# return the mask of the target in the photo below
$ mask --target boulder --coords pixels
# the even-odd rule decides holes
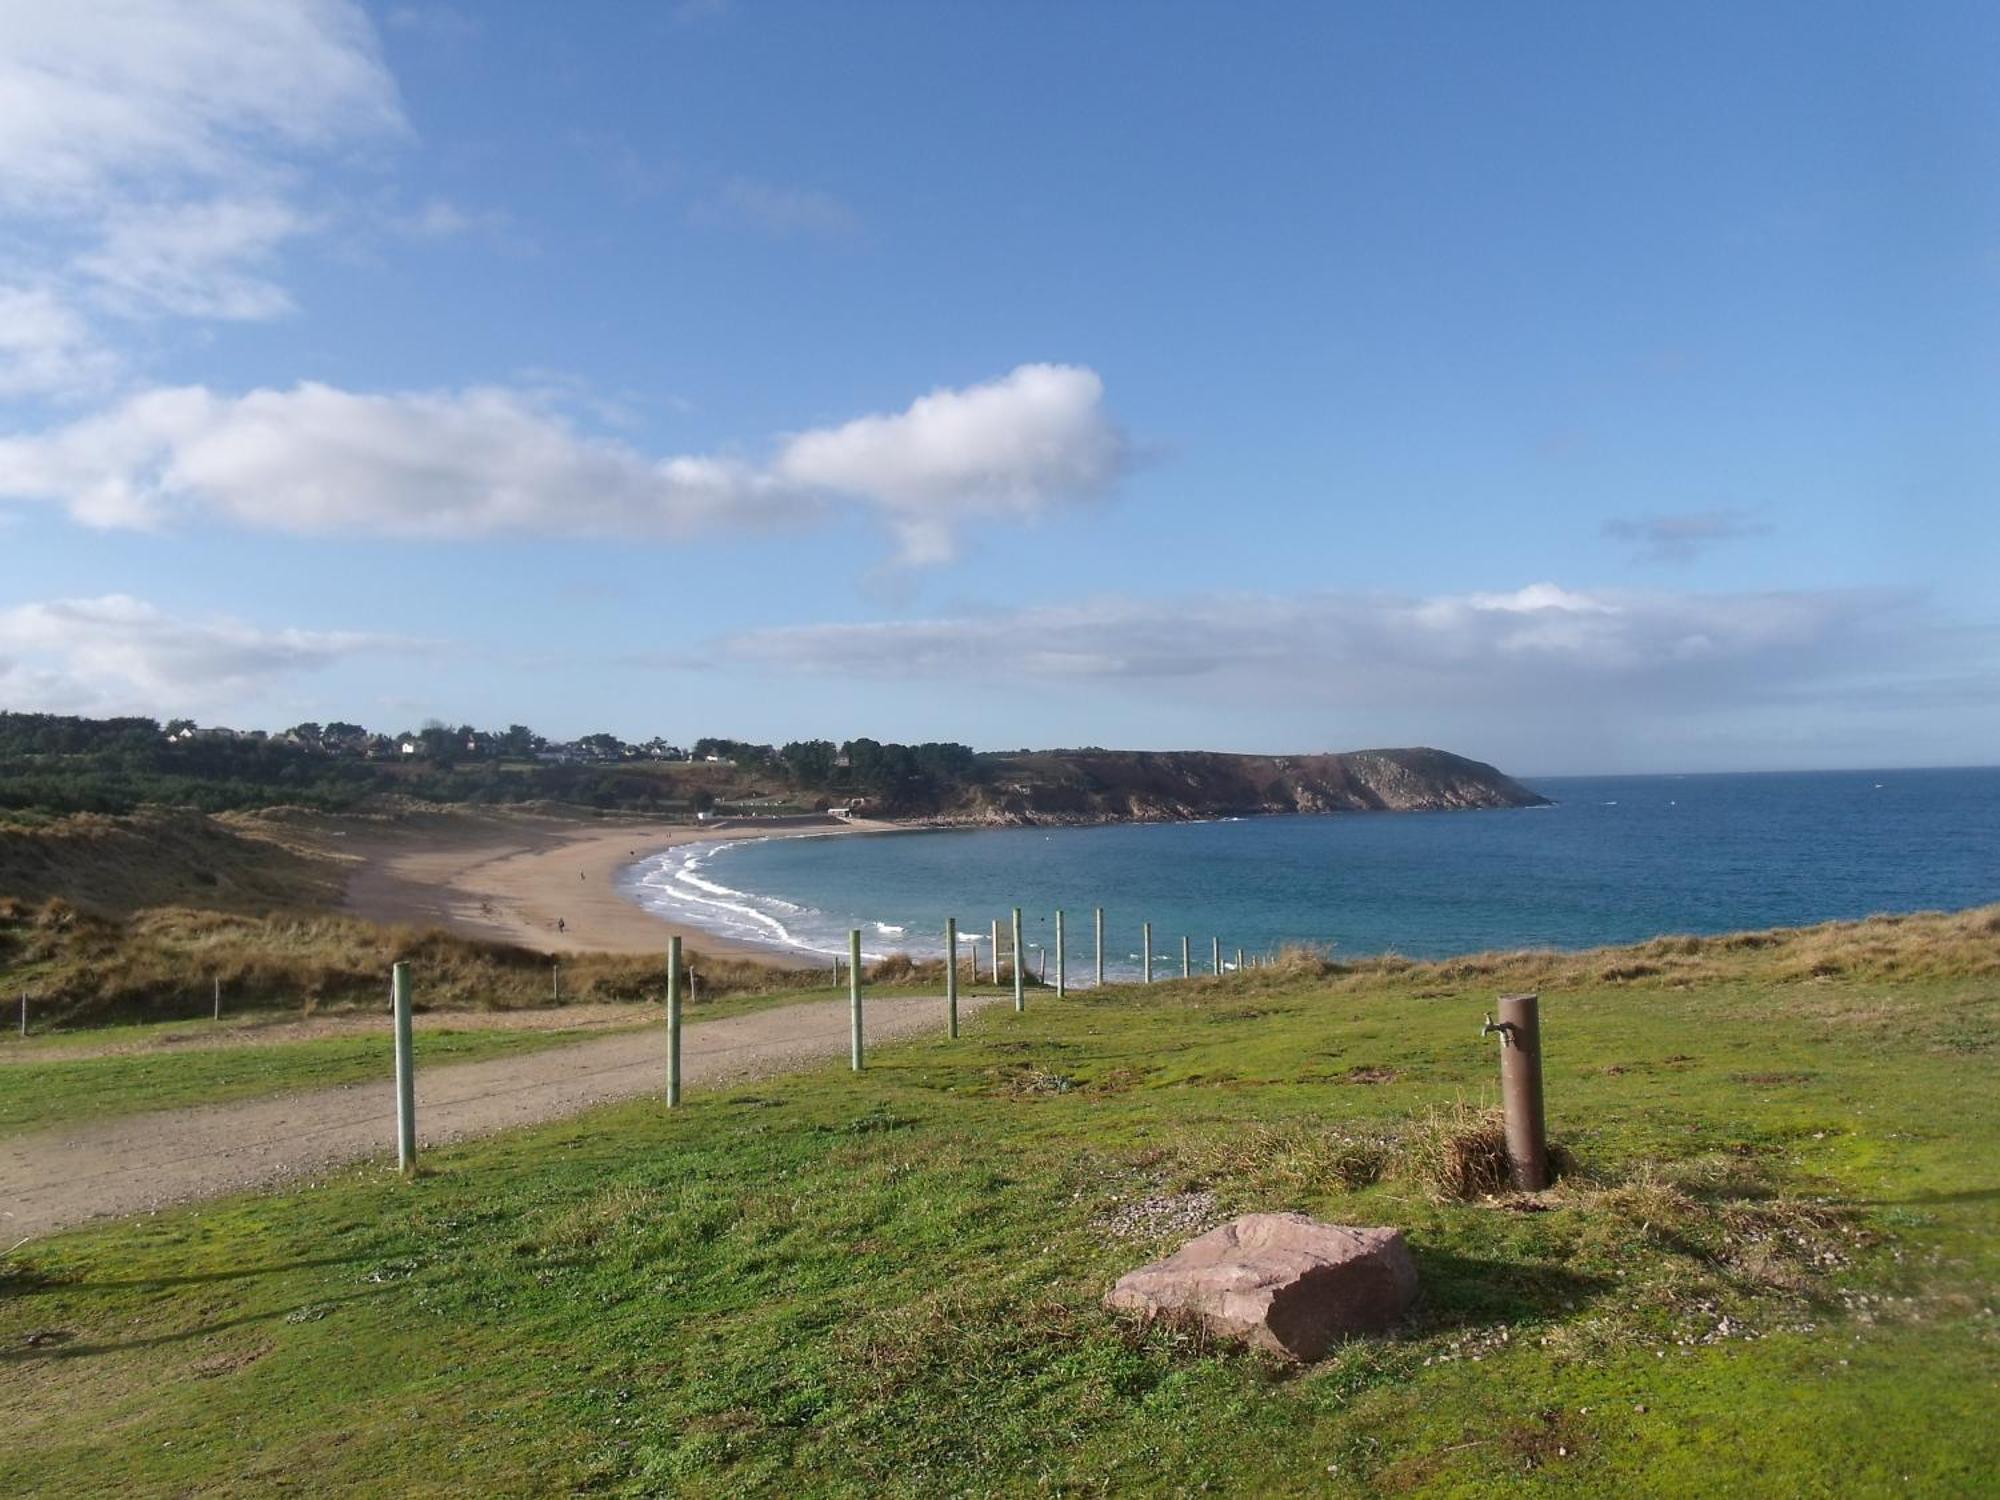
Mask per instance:
[[[1254,1346],[1298,1360],[1317,1360],[1340,1338],[1387,1331],[1404,1316],[1417,1291],[1416,1265],[1400,1229],[1343,1227],[1288,1213],[1246,1215],[1193,1239],[1173,1254],[1122,1276],[1105,1299],[1107,1306],[1155,1317],[1192,1317],[1217,1335],[1244,1339]]]

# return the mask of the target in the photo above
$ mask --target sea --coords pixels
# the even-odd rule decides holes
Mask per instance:
[[[1139,973],[1143,923],[1152,922],[1157,973],[1178,974],[1183,936],[1204,973],[1219,941],[1225,965],[1290,944],[1315,944],[1342,955],[1444,956],[1493,949],[1594,947],[1673,933],[1703,934],[1898,912],[1960,908],[2000,900],[2000,768],[1543,778],[1525,782],[1553,804],[1529,809],[1256,817],[1184,823],[919,831],[825,837],[786,837],[686,846],[636,863],[621,877],[631,897],[666,916],[809,961],[846,952],[848,930],[860,929],[867,956],[942,954],[946,917],[955,917],[972,951],[987,952],[992,922],[1021,906],[1030,964],[1047,966],[1058,909],[1065,912],[1070,976],[1088,978],[1094,960],[1093,909],[1104,908],[1107,978]]]

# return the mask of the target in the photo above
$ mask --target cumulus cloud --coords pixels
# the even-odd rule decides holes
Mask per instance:
[[[1004,666],[1015,677],[1128,686],[1143,693],[1165,684],[1224,678],[1244,702],[1298,701],[1355,708],[1471,704],[1533,712],[1579,704],[1596,709],[1615,701],[1686,702],[1772,695],[1880,657],[1887,643],[1902,639],[1910,602],[1897,596],[1863,591],[1697,594],[1591,592],[1542,583],[1511,592],[1419,597],[1384,595],[1216,595],[1168,600],[1116,599],[963,618],[774,628],[737,635],[718,643],[721,660],[789,671],[892,679],[947,678]]]
[[[1609,519],[1602,531],[1609,538],[1635,544],[1635,555],[1640,561],[1666,563],[1688,563],[1713,546],[1729,541],[1767,534],[1770,528],[1737,509],[1719,509],[1700,512]]]
[[[61,502],[77,520],[97,527],[156,527],[190,515],[217,516],[249,527],[298,533],[454,537],[506,534],[677,537],[714,529],[796,524],[816,517],[833,497],[881,510],[901,538],[906,561],[931,563],[951,554],[954,527],[987,516],[1029,517],[1066,500],[1098,493],[1115,478],[1125,444],[1101,406],[1101,384],[1093,372],[1058,366],[1025,366],[991,384],[925,396],[903,412],[789,437],[768,464],[715,456],[650,457],[623,443],[587,435],[541,401],[508,389],[363,395],[315,383],[230,397],[199,387],[161,388],[42,435],[0,440],[0,498]]]
[[[798,485],[864,498],[882,507],[892,518],[906,563],[928,564],[952,558],[957,527],[978,519],[1030,519],[1063,500],[1087,499],[1106,492],[1126,468],[1130,445],[1104,409],[1102,380],[1093,370],[1075,365],[1023,365],[1001,379],[960,390],[941,389],[917,400],[901,413],[863,417],[834,428],[798,434],[786,444],[775,465],[777,474]]]
[[[139,713],[162,716],[235,706],[257,698],[293,678],[354,655],[383,650],[408,651],[422,643],[366,633],[263,629],[229,618],[196,619],[175,616],[128,595],[25,603],[0,610],[0,700],[15,708],[88,713]]]
[[[0,346],[0,377],[8,394],[71,394],[79,383],[79,363],[94,380],[113,362],[101,336],[87,329],[82,309],[97,308],[118,315],[243,319],[276,317],[291,305],[270,274],[277,247],[309,225],[295,201],[302,164],[406,131],[393,81],[382,64],[370,19],[352,0],[110,0],[93,6],[9,4],[0,28],[0,211],[9,218],[17,278],[63,309],[64,357],[13,358]]]

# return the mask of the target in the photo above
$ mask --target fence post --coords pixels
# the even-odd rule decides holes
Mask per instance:
[[[669,937],[667,998],[668,1052],[667,1103],[669,1108],[679,1107],[682,1095],[682,993],[681,989],[682,939],[678,934]]]
[[[1153,981],[1152,924],[1148,921],[1142,924],[1142,947],[1144,982],[1150,985]]]
[[[1055,914],[1056,978],[1056,998],[1064,998],[1066,994],[1066,962],[1065,919],[1063,911],[1058,909]]]
[[[392,1004],[394,1016],[394,1048],[397,1097],[397,1147],[399,1172],[414,1172],[416,1152],[411,983],[408,963],[399,961],[392,967]]]
[[[25,1039],[28,1035],[28,1009],[29,999],[28,994],[24,989],[19,996],[19,1024],[20,1038]]]
[[[1550,1184],[1544,1108],[1537,994],[1502,995],[1498,1001],[1499,1022],[1488,1017],[1481,1036],[1497,1032],[1502,1040],[1501,1063],[1505,1142],[1512,1186],[1525,1191],[1540,1191]]]
[[[1012,909],[1011,923],[1014,1007],[1017,1013],[1025,1011],[1025,969],[1023,957],[1023,928],[1022,909],[1017,907]]]
[[[1000,982],[1000,921],[996,917],[991,924],[991,972],[992,983],[997,987]]]
[[[863,1007],[861,985],[861,933],[859,929],[851,929],[849,937],[849,983],[851,1050],[851,1068],[857,1072],[863,1070]]]
[[[552,989],[551,993],[553,1002],[560,1002],[559,960],[552,955],[551,961]]]
[[[1094,919],[1095,943],[1095,986],[1101,988],[1104,984],[1104,909],[1100,906],[1095,908]]]
[[[1236,951],[1236,959],[1235,966],[1236,972],[1240,973],[1244,971],[1245,965],[1245,952],[1240,946]]]
[[[1213,936],[1212,941],[1212,973],[1219,977],[1222,972],[1222,951],[1219,936]]]
[[[213,986],[213,1018],[215,1022],[220,1022],[222,1011],[222,989],[220,977],[216,975]]]
[[[948,1035],[956,1039],[959,1035],[958,1001],[959,997],[958,968],[959,944],[955,917],[948,917],[946,921],[946,995],[948,1011]]]
[[[1191,978],[1191,955],[1190,940],[1188,936],[1184,934],[1181,939],[1181,952],[1183,975],[1183,980]]]

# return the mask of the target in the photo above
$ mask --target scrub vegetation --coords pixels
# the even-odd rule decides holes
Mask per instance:
[[[2000,1464],[1990,1407],[1999,1367],[1995,1054],[2000,1035],[2000,908],[1557,956],[1343,964],[1305,952],[1240,976],[1091,992],[982,1013],[962,1037],[883,1047],[859,1076],[834,1066],[694,1096],[675,1114],[648,1100],[429,1154],[414,1181],[370,1165],[285,1193],[241,1198],[23,1244],[0,1261],[0,1351],[10,1375],[0,1486],[10,1493],[246,1493],[293,1486],[366,1494],[1100,1493],[1413,1494],[1977,1494]],[[1291,1209],[1409,1231],[1423,1287],[1408,1327],[1300,1369],[1100,1308],[1115,1276],[1235,1212]],[[1541,989],[1550,1127],[1568,1160],[1549,1193],[1515,1196],[1475,1171],[1498,1063],[1477,1025],[1497,991]]]

